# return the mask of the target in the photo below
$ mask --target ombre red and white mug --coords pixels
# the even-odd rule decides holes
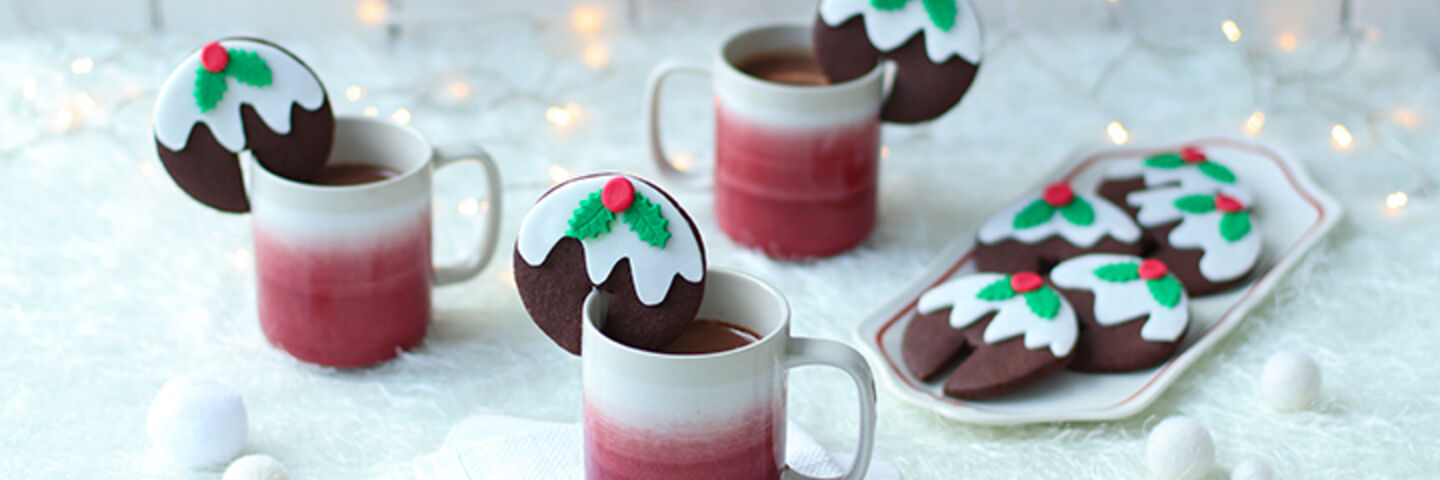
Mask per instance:
[[[466,280],[478,274],[491,259],[497,242],[501,199],[498,171],[488,154],[476,144],[435,148],[414,129],[383,120],[359,117],[338,117],[330,164],[360,164],[391,172],[389,178],[355,185],[322,185],[289,180],[265,169],[248,152],[242,155],[251,205],[259,320],[269,342],[303,361],[329,366],[356,367],[382,362],[422,342],[430,320],[432,287]],[[479,164],[485,169],[487,209],[476,246],[459,264],[437,267],[432,264],[432,174],[437,168],[466,161]]]
[[[852,249],[867,237],[876,222],[878,161],[880,156],[880,110],[884,95],[884,69],[879,66],[864,76],[843,83],[824,85],[794,85],[763,80],[742,72],[737,65],[746,60],[766,53],[812,49],[811,28],[807,25],[776,25],[748,29],[730,37],[722,45],[711,66],[681,61],[665,61],[652,72],[645,96],[643,127],[654,161],[665,179],[688,186],[710,186],[712,179],[694,170],[677,169],[661,145],[659,119],[660,91],[667,77],[675,73],[708,73],[713,77],[715,120],[715,160],[713,182],[718,225],[735,242],[777,258],[800,259],[830,256]]]
[[[787,301],[776,289],[749,275],[714,267],[707,271],[704,296],[697,318],[726,322],[756,333],[758,340],[737,348],[704,354],[668,354],[637,349],[611,340],[601,332],[610,295],[595,289],[585,301],[582,331],[582,369],[586,478],[590,480],[613,479],[687,480],[704,479],[812,479],[785,467],[786,387],[788,368],[806,365],[827,365],[841,369],[855,381],[859,402],[859,440],[853,462],[843,479],[860,479],[867,470],[873,445],[876,394],[872,374],[860,354],[844,344],[828,340],[790,337],[790,311]]]

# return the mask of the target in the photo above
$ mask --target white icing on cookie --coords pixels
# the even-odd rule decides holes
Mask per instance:
[[[262,87],[250,86],[230,77],[225,78],[227,88],[221,100],[211,109],[202,113],[194,95],[197,72],[201,67],[201,49],[186,58],[164,83],[157,98],[154,122],[156,139],[170,151],[180,151],[187,145],[192,128],[197,122],[206,124],[220,145],[229,151],[238,153],[247,147],[240,112],[242,103],[251,105],[268,128],[279,135],[290,133],[292,104],[299,104],[302,108],[312,111],[319,109],[325,101],[324,88],[314,74],[292,55],[267,43],[241,39],[231,39],[218,42],[226,49],[235,48],[255,52],[271,70],[272,84]]]
[[[1143,176],[1144,182],[1147,187],[1152,187],[1176,184],[1186,188],[1209,189],[1220,189],[1227,192],[1246,192],[1238,181],[1230,183],[1221,182],[1203,173],[1193,163],[1169,169],[1145,166],[1145,158],[1115,161],[1105,172],[1105,179],[1131,179]]]
[[[1153,342],[1175,342],[1182,336],[1188,323],[1188,295],[1181,289],[1179,303],[1172,307],[1167,307],[1159,303],[1150,291],[1145,278],[1120,283],[1107,281],[1097,276],[1095,272],[1099,267],[1119,263],[1140,263],[1143,259],[1133,256],[1109,254],[1089,254],[1070,259],[1057,265],[1050,273],[1050,279],[1055,285],[1068,289],[1081,289],[1093,292],[1095,296],[1094,309],[1095,319],[1098,324],[1108,327],[1123,324],[1145,315],[1149,316],[1141,330],[1141,339]]]
[[[1130,193],[1126,203],[1139,208],[1137,219],[1142,226],[1153,227],[1179,221],[1179,225],[1169,234],[1168,239],[1172,247],[1186,249],[1200,249],[1204,252],[1198,265],[1202,276],[1212,282],[1222,282],[1236,279],[1250,271],[1257,262],[1262,245],[1259,229],[1250,213],[1252,226],[1250,232],[1235,242],[1227,241],[1220,233],[1220,222],[1224,213],[1217,210],[1201,214],[1185,213],[1175,206],[1175,201],[1183,196],[1195,194],[1214,195],[1215,189],[1186,188],[1177,186],[1144,190]],[[1225,193],[1234,197],[1247,207],[1251,206],[1251,196],[1242,190],[1229,190]]]
[[[666,299],[676,274],[694,284],[704,279],[704,266],[699,242],[691,225],[676,205],[657,189],[635,177],[627,176],[636,192],[660,207],[662,216],[668,220],[670,237],[663,249],[646,243],[621,220],[621,215],[617,214],[609,233],[582,240],[587,273],[591,283],[597,285],[604,282],[621,259],[630,259],[631,277],[638,299],[646,306],[656,306]],[[618,175],[601,175],[573,181],[554,190],[540,200],[524,218],[517,236],[517,248],[523,260],[531,266],[540,266],[569,229],[568,223],[576,209],[590,194],[603,190],[605,183]]]
[[[1077,339],[1078,325],[1073,308],[1063,296],[1059,296],[1059,310],[1055,317],[1046,320],[1031,312],[1022,293],[1003,301],[992,302],[978,298],[979,292],[987,286],[999,280],[1007,278],[1004,274],[981,273],[956,278],[937,286],[923,294],[918,302],[917,309],[922,314],[927,314],[951,307],[949,320],[952,328],[963,329],[990,312],[998,312],[983,333],[983,340],[988,344],[995,344],[1023,334],[1025,348],[1032,350],[1048,347],[1056,358],[1063,358],[1069,355]]]
[[[918,33],[924,32],[927,55],[933,63],[940,64],[957,55],[972,64],[979,64],[982,55],[983,47],[980,22],[969,0],[956,0],[956,21],[948,32],[941,30],[933,24],[921,0],[909,0],[900,10],[886,11],[874,8],[869,0],[822,0],[819,7],[819,13],[823,21],[831,27],[837,27],[857,15],[863,15],[867,36],[874,47],[884,53],[897,49]]]
[[[1090,204],[1095,214],[1094,220],[1090,225],[1080,226],[1072,223],[1057,211],[1043,224],[1019,230],[1014,228],[1014,218],[1030,204],[1042,197],[1038,194],[1026,197],[1021,201],[1003,208],[983,223],[978,233],[979,240],[985,244],[993,244],[1009,238],[1028,244],[1038,243],[1058,234],[1071,244],[1084,248],[1092,247],[1106,235],[1125,243],[1133,243],[1139,240],[1141,231],[1124,211],[1105,200],[1096,196],[1076,193],[1076,197],[1084,200]]]

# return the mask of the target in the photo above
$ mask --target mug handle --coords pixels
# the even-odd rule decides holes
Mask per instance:
[[[486,195],[482,210],[484,221],[479,241],[476,249],[471,251],[465,258],[454,264],[441,266],[433,266],[433,275],[437,285],[451,284],[470,279],[479,274],[492,258],[497,245],[502,207],[502,196],[498,169],[490,155],[480,145],[468,143],[435,147],[434,153],[434,166],[437,170],[457,163],[474,162],[485,169]]]
[[[868,472],[873,446],[876,417],[876,392],[874,379],[866,361],[856,350],[842,343],[830,340],[807,338],[792,338],[787,346],[785,364],[787,368],[809,365],[823,365],[837,368],[848,374],[854,381],[858,391],[860,420],[859,441],[853,461],[845,474],[837,479],[819,479],[788,469],[784,472],[783,480],[860,480]]]
[[[669,181],[686,187],[703,188],[710,186],[710,176],[697,173],[693,170],[686,171],[675,167],[671,162],[662,145],[659,122],[660,91],[667,77],[677,73],[687,73],[703,75],[710,75],[710,67],[694,62],[669,59],[664,61],[653,70],[648,79],[642,109],[642,133],[648,146],[653,160],[662,176]]]

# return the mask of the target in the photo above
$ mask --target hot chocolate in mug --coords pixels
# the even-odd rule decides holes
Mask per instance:
[[[284,178],[264,168],[248,151],[242,154],[251,209],[259,320],[267,340],[300,360],[328,366],[355,367],[382,362],[422,342],[431,317],[431,287],[459,282],[476,276],[492,258],[499,230],[501,200],[498,170],[486,151],[475,144],[435,148],[415,130],[383,120],[359,117],[337,117],[334,144],[323,184],[300,182]],[[436,169],[460,162],[477,162],[485,171],[483,226],[480,237],[468,256],[453,266],[432,265],[432,175]]]
[[[697,318],[752,332],[754,337],[740,346],[709,353],[690,354],[662,353],[633,348],[615,341],[601,333],[610,295],[595,289],[584,303],[582,333],[582,370],[586,479],[811,479],[784,466],[785,450],[787,371],[802,365],[828,365],[846,372],[855,381],[859,402],[859,443],[845,479],[860,479],[867,470],[873,445],[876,394],[872,374],[860,354],[844,344],[828,340],[790,337],[790,311],[787,301],[776,289],[749,275],[713,267],[707,271],[704,296]]]
[[[748,29],[728,38],[710,65],[679,61],[665,61],[653,71],[647,87],[642,128],[660,172],[667,180],[690,186],[709,186],[713,179],[695,171],[676,169],[660,143],[660,91],[666,79],[674,73],[701,73],[714,77],[715,159],[713,182],[717,222],[723,231],[736,242],[778,258],[797,259],[831,256],[848,250],[865,240],[876,222],[878,161],[880,157],[880,111],[884,95],[884,69],[879,66],[857,79],[835,84],[808,84],[807,78],[824,78],[816,65],[813,76],[802,70],[767,74],[745,64],[768,70],[784,70],[787,56],[810,55],[812,42],[810,25],[775,25]]]

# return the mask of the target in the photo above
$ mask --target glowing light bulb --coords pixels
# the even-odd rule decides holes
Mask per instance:
[[[1280,50],[1287,53],[1295,51],[1298,46],[1298,38],[1296,34],[1291,32],[1284,32],[1277,39],[1277,45]]]
[[[1420,120],[1419,113],[1413,109],[1405,108],[1397,108],[1392,114],[1392,118],[1396,123],[1404,128],[1412,130],[1419,126]]]
[[[368,106],[363,109],[362,114],[367,117],[377,117],[379,112],[377,107],[373,106]]]
[[[564,127],[573,123],[580,113],[580,109],[578,105],[574,103],[569,103],[564,106],[552,106],[546,109],[546,119],[551,123],[560,127]]]
[[[568,180],[573,176],[569,170],[564,167],[557,164],[553,164],[547,169],[547,173],[551,181],[556,184],[562,183]]]
[[[594,33],[600,29],[602,22],[602,14],[597,8],[591,7],[576,7],[571,14],[571,25],[579,34],[590,34]]]
[[[51,128],[57,132],[66,132],[72,129],[78,124],[78,120],[72,108],[63,108],[56,111],[51,120]]]
[[[28,77],[23,80],[21,86],[21,94],[24,99],[28,101],[34,101],[38,96],[38,83],[36,79],[32,77]]]
[[[881,151],[881,156],[882,158],[886,158],[890,155],[891,151],[890,147],[886,146],[882,146]]]
[[[1353,145],[1354,138],[1348,128],[1342,124],[1336,124],[1331,128],[1332,145],[1339,150],[1349,150]]]
[[[83,118],[95,112],[98,107],[96,100],[84,90],[75,94],[72,98],[71,103],[79,117]]]
[[[1262,129],[1266,121],[1266,116],[1261,111],[1255,111],[1245,120],[1244,127],[1244,132],[1249,136],[1257,136]]]
[[[1222,22],[1221,27],[1223,33],[1226,39],[1232,43],[1237,42],[1241,39],[1242,33],[1237,24],[1232,20],[1228,19]]]
[[[687,171],[693,166],[694,160],[694,156],[689,153],[678,153],[671,156],[670,161],[671,165],[677,170],[682,171]]]
[[[253,257],[249,249],[243,248],[238,248],[231,256],[231,262],[233,267],[238,270],[245,270],[249,269],[253,262]]]
[[[94,65],[93,59],[89,57],[80,57],[71,62],[70,68],[73,73],[81,75],[90,73],[93,69]]]
[[[1128,132],[1122,124],[1117,121],[1112,121],[1107,125],[1106,130],[1107,135],[1112,143],[1116,145],[1123,145],[1128,142],[1129,138]]]
[[[410,111],[407,109],[402,107],[395,110],[390,116],[392,120],[401,125],[406,125],[410,123],[412,119]]]
[[[464,99],[469,97],[473,93],[471,87],[466,82],[460,81],[454,81],[447,86],[448,92],[454,99]]]
[[[594,68],[598,68],[603,67],[608,64],[610,58],[610,54],[607,48],[602,45],[597,44],[593,44],[586,47],[582,54],[582,59],[587,66]]]
[[[467,198],[460,201],[457,205],[457,209],[458,213],[464,216],[476,216],[480,211],[480,202],[474,198]]]
[[[366,89],[358,85],[351,85],[345,89],[345,95],[346,99],[352,102],[358,101],[365,98],[367,94]]]
[[[357,6],[357,15],[362,22],[373,25],[378,24],[384,21],[387,15],[387,6],[383,0],[366,0]]]
[[[1409,199],[1408,194],[1403,191],[1396,191],[1387,195],[1385,199],[1385,205],[1392,213],[1401,209],[1408,205]]]
[[[153,177],[156,172],[156,168],[154,162],[147,160],[142,160],[138,162],[138,166],[141,174],[146,177]]]

